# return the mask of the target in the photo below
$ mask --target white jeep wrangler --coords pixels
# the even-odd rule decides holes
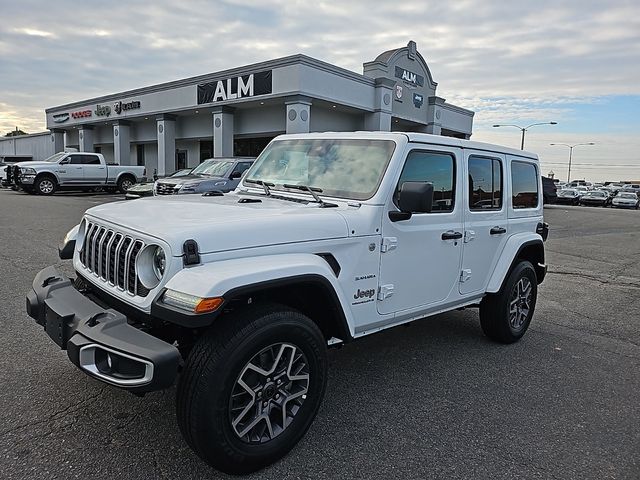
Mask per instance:
[[[201,196],[158,197],[100,205],[87,211],[80,224],[70,231],[60,249],[60,257],[71,259],[78,278],[71,280],[50,266],[39,272],[27,297],[27,311],[80,369],[99,380],[138,394],[169,387],[177,381],[177,420],[187,442],[206,462],[221,470],[234,474],[254,471],[282,457],[302,438],[315,416],[324,394],[327,376],[327,346],[349,341],[407,322],[465,306],[478,306],[482,330],[493,340],[510,344],[525,334],[534,312],[538,285],[546,275],[543,244],[549,228],[543,221],[542,184],[536,155],[492,145],[426,134],[362,132],[286,135],[272,140],[233,193],[210,192]]]

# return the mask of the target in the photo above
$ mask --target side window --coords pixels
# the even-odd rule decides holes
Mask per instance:
[[[434,194],[432,212],[449,212],[453,210],[455,197],[455,162],[453,154],[435,152],[417,151],[415,150],[410,152],[407,158],[396,189],[396,196],[399,192],[404,181],[416,181],[429,182],[433,184]],[[394,203],[397,203],[394,197]]]
[[[83,163],[82,158],[83,160],[83,156],[81,155],[72,155],[68,157],[69,161],[68,163],[75,164],[81,164]]]
[[[536,166],[532,164],[518,161],[513,161],[511,165],[512,197],[513,209],[532,208],[538,207],[538,179]]]
[[[238,173],[242,174],[251,166],[251,162],[239,162],[236,166],[233,171],[233,173],[240,172]]]
[[[95,155],[83,155],[82,158],[82,163],[88,165],[100,165],[100,160],[98,159],[100,158]]]
[[[502,171],[501,162],[497,159],[483,157],[471,156],[468,161],[469,179],[469,206],[470,210],[477,210],[498,209],[502,208]]]

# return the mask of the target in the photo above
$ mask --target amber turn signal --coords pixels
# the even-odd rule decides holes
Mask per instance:
[[[205,298],[200,300],[197,304],[194,309],[195,313],[207,313],[215,311],[223,302],[223,299],[219,297],[215,297],[213,298]]]

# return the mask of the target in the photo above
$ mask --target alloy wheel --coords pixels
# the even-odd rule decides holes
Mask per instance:
[[[229,409],[229,417],[234,431],[241,440],[250,444],[263,444],[278,436],[290,425],[306,399],[310,379],[308,361],[301,349],[290,343],[278,343],[265,348],[257,354],[245,365],[237,379],[232,391]]]
[[[54,188],[53,182],[51,180],[45,179],[40,181],[39,185],[39,189],[41,193],[45,194],[49,194],[53,192]]]
[[[532,290],[532,284],[528,278],[521,278],[513,288],[510,302],[509,317],[509,322],[512,328],[517,331],[521,329],[527,320],[531,308]]]

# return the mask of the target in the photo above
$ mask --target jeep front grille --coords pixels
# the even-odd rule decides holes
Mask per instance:
[[[136,263],[138,255],[146,245],[143,241],[88,221],[86,228],[86,232],[82,248],[80,252],[80,261],[90,272],[110,285],[135,296],[146,297],[150,291],[140,283],[136,273]]]
[[[158,182],[156,184],[156,193],[159,195],[171,195],[175,193],[174,189],[175,185],[170,183],[166,183]]]

